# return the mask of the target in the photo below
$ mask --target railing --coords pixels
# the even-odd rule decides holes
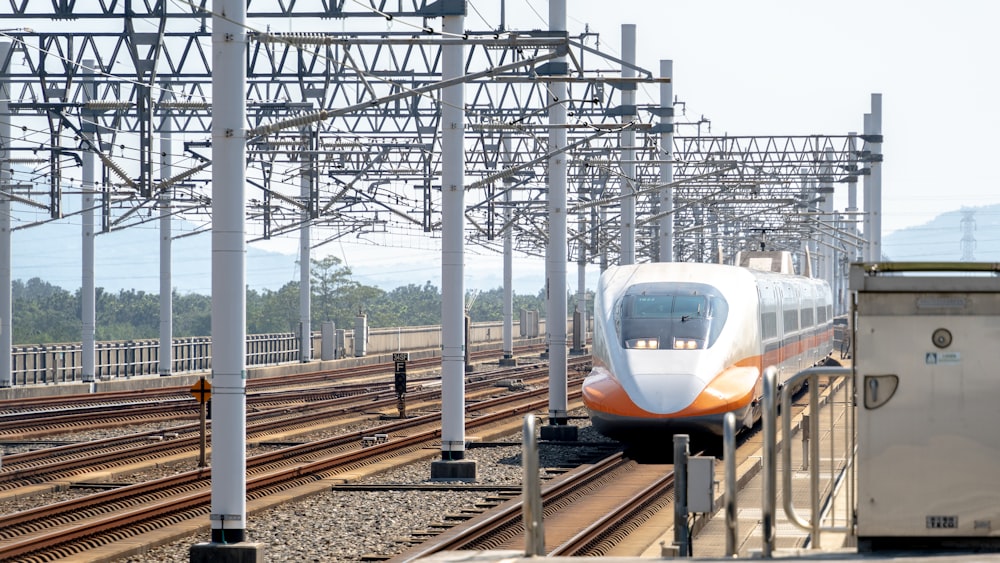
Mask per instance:
[[[13,386],[75,382],[83,381],[81,343],[60,343],[43,345],[20,345],[12,347],[12,367],[11,382]],[[159,341],[155,339],[148,340],[104,341],[95,343],[95,379],[106,380],[160,374]],[[384,354],[404,350],[439,350],[441,346],[441,326],[422,326],[418,327],[398,327],[368,330],[368,355]],[[246,341],[246,366],[255,367],[300,361],[299,340],[295,333],[248,335]],[[170,373],[206,371],[212,368],[212,343],[210,337],[173,338]],[[502,322],[473,323],[470,336],[471,343],[495,343],[502,340]],[[317,331],[312,333],[311,360],[321,358],[322,334]],[[344,350],[354,350],[354,330],[345,330],[344,335]],[[544,333],[545,323],[542,319],[534,333]],[[514,335],[518,334],[518,323],[514,323]]]
[[[798,373],[785,382],[780,391],[780,399],[782,418],[781,448],[782,458],[782,495],[786,516],[791,523],[809,533],[809,548],[819,549],[821,532],[843,533],[853,537],[854,531],[853,508],[855,500],[854,467],[856,440],[852,399],[854,395],[852,368],[814,367]],[[763,557],[770,557],[774,549],[777,488],[776,484],[778,439],[776,435],[777,409],[776,369],[768,367],[764,376],[763,513]],[[804,384],[808,385],[809,406],[802,422],[803,455],[802,468],[792,468],[792,437],[791,394]],[[792,474],[798,470],[809,470],[810,513],[808,517],[801,517],[793,503]],[[839,411],[831,404],[825,404],[830,417],[828,433],[820,434],[821,404],[819,386],[821,376],[828,380],[828,392],[824,400],[831,401],[840,393],[844,395],[844,408]],[[845,514],[838,516],[834,499],[846,484]],[[842,415],[846,418],[839,426],[844,430],[841,439],[835,431],[838,425],[835,417]],[[829,448],[828,457],[823,461],[820,456],[821,444]],[[821,483],[821,472],[827,476],[826,483]],[[846,389],[837,391],[840,384],[846,384]]]

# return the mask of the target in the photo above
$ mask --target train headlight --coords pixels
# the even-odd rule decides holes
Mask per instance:
[[[638,338],[636,339],[630,339],[625,342],[627,349],[659,349],[659,338]]]
[[[703,348],[704,341],[703,340],[688,338],[673,338],[673,349],[678,350],[691,350]]]

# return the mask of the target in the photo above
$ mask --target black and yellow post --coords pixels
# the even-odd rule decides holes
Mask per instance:
[[[207,466],[206,459],[206,408],[211,396],[211,385],[204,377],[200,377],[198,382],[191,386],[191,393],[198,401],[200,405],[200,449],[198,467],[202,468]]]

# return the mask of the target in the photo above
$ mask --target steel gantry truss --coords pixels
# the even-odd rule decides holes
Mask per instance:
[[[435,18],[465,6],[463,2],[288,2],[251,0],[248,5],[247,127],[258,134],[248,140],[249,216],[254,240],[298,230],[305,220],[314,226],[314,244],[374,232],[436,237],[440,229],[440,184],[441,46],[460,40],[466,47],[466,157],[468,242],[496,249],[510,230],[516,251],[542,256],[546,241],[549,87],[556,79],[567,83],[568,174],[570,211],[582,217],[570,226],[571,258],[616,263],[620,246],[622,201],[634,202],[637,260],[655,259],[659,251],[661,166],[671,162],[675,260],[714,260],[721,244],[726,255],[763,239],[773,247],[799,249],[802,240],[819,232],[814,215],[799,213],[813,208],[821,184],[853,185],[872,158],[865,136],[749,137],[673,136],[670,151],[663,149],[663,132],[672,132],[672,100],[653,100],[643,105],[622,103],[639,88],[669,80],[592,47],[597,34],[507,30],[502,8],[492,29],[453,37],[442,34]],[[11,20],[32,28],[1,32],[11,46],[5,61],[12,122],[8,164],[15,165],[9,195],[15,206],[47,210],[47,221],[65,216],[64,199],[81,188],[76,170],[87,152],[99,158],[101,171],[96,187],[104,232],[149,221],[166,194],[173,214],[208,229],[211,108],[210,8],[204,1],[96,2],[10,2]],[[172,155],[171,176],[163,175],[157,146],[165,130],[182,139],[183,149]],[[411,24],[406,30],[372,31],[388,19]],[[291,28],[317,31],[273,32],[279,22],[295,22]],[[623,146],[624,130],[634,130],[635,147]],[[301,177],[309,178],[308,196],[299,191]]]

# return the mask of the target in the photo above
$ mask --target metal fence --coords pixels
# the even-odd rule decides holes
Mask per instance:
[[[82,347],[80,343],[61,343],[42,345],[19,345],[13,347],[11,381],[14,386],[82,381]],[[147,340],[105,341],[95,343],[95,378],[105,380],[159,374],[159,342],[156,338]],[[371,328],[367,334],[367,354],[380,354],[403,350],[409,351],[441,348],[441,326]],[[248,335],[246,341],[246,367],[262,366],[301,361],[298,336],[294,333]],[[212,342],[210,337],[173,338],[172,347],[171,373],[177,373],[210,370],[212,366]],[[478,343],[502,341],[502,322],[474,323],[471,328],[470,341]],[[321,358],[322,333],[318,331],[312,333],[311,360]],[[336,357],[343,357],[344,351],[354,351],[354,330],[344,330],[343,335],[343,348]],[[532,334],[544,333],[544,320],[536,321],[540,325],[531,329]],[[514,335],[519,333],[518,323],[514,323]]]

